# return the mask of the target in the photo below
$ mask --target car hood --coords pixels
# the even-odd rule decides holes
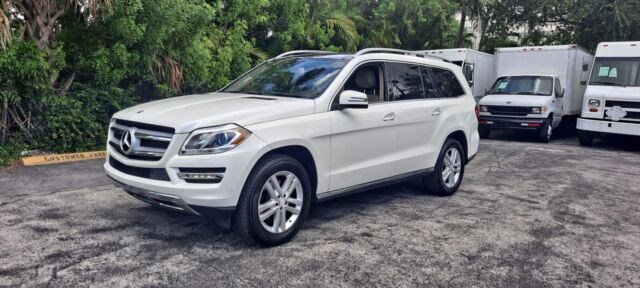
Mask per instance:
[[[145,103],[128,108],[115,114],[113,118],[170,127],[174,128],[177,133],[188,133],[196,129],[233,123],[244,126],[311,114],[315,112],[315,101],[310,99],[302,99],[286,97],[262,96],[243,94],[217,93],[210,93],[178,97]]]
[[[551,96],[544,96],[522,95],[506,95],[508,94],[492,95],[491,94],[485,96],[480,100],[479,105],[502,106],[515,106],[530,107],[543,106],[548,101]]]

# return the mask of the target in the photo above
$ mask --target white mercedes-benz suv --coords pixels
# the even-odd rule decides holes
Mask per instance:
[[[218,225],[233,228],[244,238],[268,246],[281,244],[291,239],[298,232],[309,212],[312,203],[417,177],[423,179],[425,190],[437,195],[446,196],[453,194],[461,184],[465,166],[477,153],[479,141],[476,104],[460,68],[443,60],[402,50],[374,48],[352,54],[315,51],[291,51],[260,64],[217,92],[172,98],[138,105],[116,113],[110,124],[107,147],[109,155],[103,167],[110,178],[132,196],[158,207],[213,217]]]

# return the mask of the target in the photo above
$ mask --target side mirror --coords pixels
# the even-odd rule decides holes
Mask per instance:
[[[468,80],[468,83],[470,87],[473,87],[474,83],[474,81],[472,80]]]
[[[368,108],[368,96],[364,93],[352,90],[345,90],[339,95],[339,99],[338,108],[341,109],[345,109],[349,108],[356,109],[364,109]]]
[[[566,90],[564,89],[566,88],[563,88],[561,93],[559,93],[561,94],[556,97],[558,98],[563,98]]]

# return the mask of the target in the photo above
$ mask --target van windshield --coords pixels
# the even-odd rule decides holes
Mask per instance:
[[[553,88],[553,78],[545,76],[511,76],[507,77],[502,77],[498,78],[489,93],[490,94],[499,94],[522,95],[532,95],[551,96]]]
[[[596,58],[592,75],[590,85],[611,86],[640,86],[640,58],[607,57],[605,58]]]
[[[333,58],[302,58],[292,57],[290,58],[276,59],[263,63],[238,79],[222,90],[222,92],[233,93],[279,96],[311,99],[320,96],[331,83],[346,63],[345,60]]]

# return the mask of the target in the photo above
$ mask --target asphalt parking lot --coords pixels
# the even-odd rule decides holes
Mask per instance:
[[[153,209],[112,186],[102,173],[100,161],[0,170],[0,286],[134,287],[364,287],[379,286],[410,287],[454,286],[461,287],[640,287],[640,145],[636,139],[604,142],[589,148],[580,147],[571,135],[558,136],[552,144],[531,143],[523,133],[496,134],[497,140],[482,141],[479,156],[468,166],[461,190],[451,198],[441,198],[423,194],[418,183],[410,182],[347,197],[316,205],[299,235],[291,243],[268,249],[245,245],[233,234],[216,227],[207,219]]]

